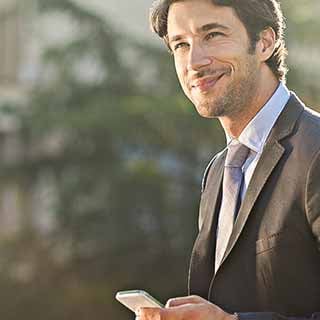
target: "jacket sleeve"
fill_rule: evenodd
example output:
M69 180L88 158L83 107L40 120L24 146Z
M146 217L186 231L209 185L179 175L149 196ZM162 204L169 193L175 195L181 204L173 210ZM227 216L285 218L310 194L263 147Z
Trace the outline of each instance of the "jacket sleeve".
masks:
M248 313L237 313L239 320L320 320L320 312L316 312L312 315L308 317L286 317L276 313L270 312L260 312L254 313L256 312L252 312Z

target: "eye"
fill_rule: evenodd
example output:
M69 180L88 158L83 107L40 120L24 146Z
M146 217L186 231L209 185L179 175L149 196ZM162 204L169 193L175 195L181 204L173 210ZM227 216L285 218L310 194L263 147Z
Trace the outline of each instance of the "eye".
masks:
M174 45L174 51L176 51L180 49L186 48L190 45L188 43L184 42L179 42L181 43L176 43L178 44Z
M215 32L211 32L206 35L205 39L208 40L215 38L219 36L223 36L224 34L221 32L213 31Z

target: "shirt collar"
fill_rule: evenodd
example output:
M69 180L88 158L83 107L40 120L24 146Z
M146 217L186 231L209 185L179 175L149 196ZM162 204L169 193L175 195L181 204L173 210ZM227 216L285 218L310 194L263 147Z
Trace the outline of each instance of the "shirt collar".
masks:
M263 107L249 123L242 132L237 140L241 143L245 145L250 149L257 153L262 153L263 148L272 128L288 101L290 97L290 93L286 86L281 82L280 82L276 90L272 96ZM227 134L227 143L229 146L233 139Z

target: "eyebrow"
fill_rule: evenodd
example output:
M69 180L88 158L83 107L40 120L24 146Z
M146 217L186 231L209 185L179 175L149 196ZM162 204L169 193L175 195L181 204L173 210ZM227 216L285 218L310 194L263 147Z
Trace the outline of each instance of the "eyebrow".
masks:
M196 30L199 33L208 31L212 29L221 29L226 30L230 29L226 26L219 23L215 23L215 22L213 23L209 23L202 26ZM184 38L183 37L182 35L177 35L170 38L169 39L169 44L172 42L178 41Z

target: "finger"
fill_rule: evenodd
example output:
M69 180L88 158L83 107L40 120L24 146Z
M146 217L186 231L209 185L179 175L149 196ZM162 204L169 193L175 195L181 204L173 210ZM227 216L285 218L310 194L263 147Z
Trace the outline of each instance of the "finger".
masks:
M183 320L187 319L189 320L194 319L198 319L201 314L199 310L204 304L199 304L190 303L181 305L164 309L154 308L141 308L139 315L139 320Z
M194 319L198 319L196 309L195 311L195 306L199 306L199 304L196 304L188 303L182 305L171 307L164 309L163 310L161 316L161 320L183 320L187 319L190 320Z
M188 296L182 297L172 298L168 300L165 306L165 308L178 306L186 304L195 304L207 302L208 301L198 296L192 295L193 296Z
M189 311L191 304L188 305L180 306L165 309L161 308L145 308L141 309L139 316L139 320L173 320L192 319L189 317L185 317L185 314Z
M137 314L139 320L158 320L162 319L161 314L162 309L160 308L139 308L136 313L136 316Z

